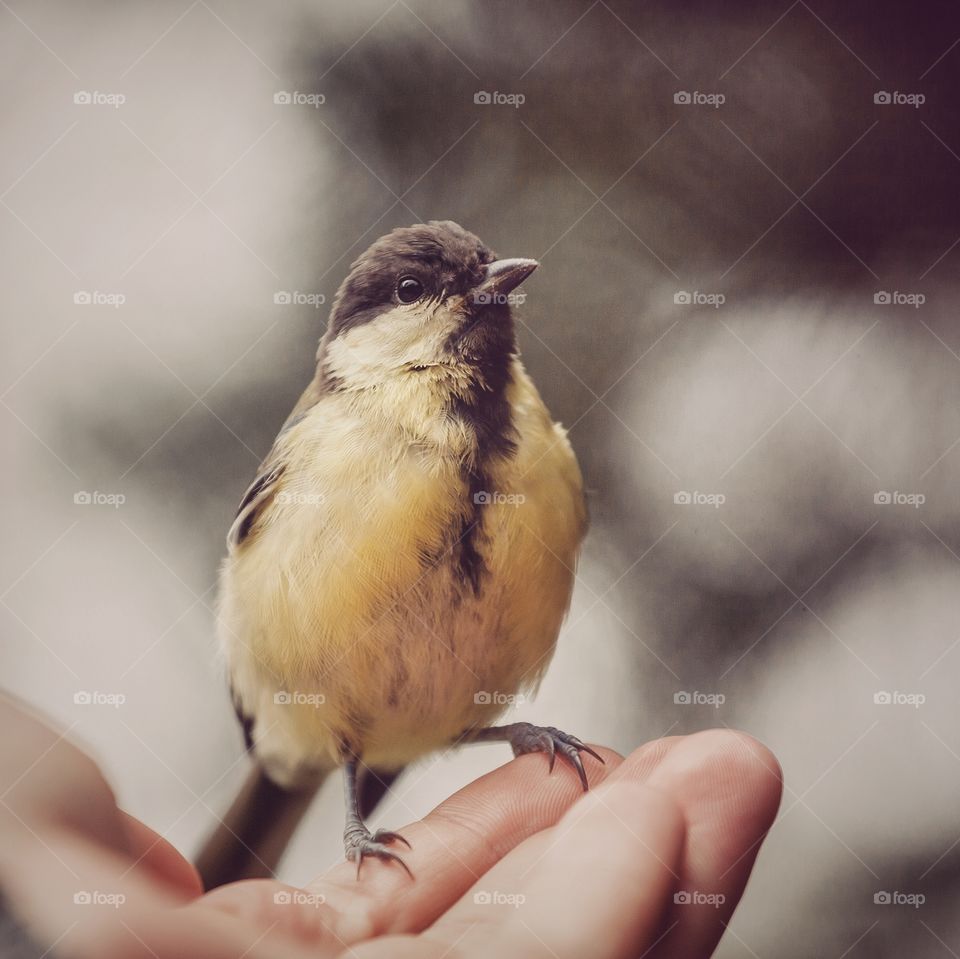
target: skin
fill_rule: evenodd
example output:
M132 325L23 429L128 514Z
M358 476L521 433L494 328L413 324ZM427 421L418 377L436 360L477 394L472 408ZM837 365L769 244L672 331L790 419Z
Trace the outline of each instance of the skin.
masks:
M544 755L523 755L469 785L403 831L414 847L406 859L418 877L413 884L400 869L374 862L357 883L353 864L336 865L300 891L271 879L233 883L204 895L193 867L161 836L120 810L97 765L45 723L11 702L0 704L0 782L9 784L0 804L0 882L12 907L43 946L59 939L57 955L94 959L216 959L350 956L354 959L429 959L500 956L549 957L698 957L710 955L743 892L761 842L776 815L781 793L781 769L768 749L744 733L719 729L649 742L626 757L602 748L606 766L587 760L593 789L585 795L573 770L558 763L551 776ZM73 904L77 890L96 890L126 896L120 907ZM681 889L721 896L720 906L675 904L674 894ZM519 905L477 903L474 894L485 891L511 895ZM276 902L277 893L287 893L291 902Z

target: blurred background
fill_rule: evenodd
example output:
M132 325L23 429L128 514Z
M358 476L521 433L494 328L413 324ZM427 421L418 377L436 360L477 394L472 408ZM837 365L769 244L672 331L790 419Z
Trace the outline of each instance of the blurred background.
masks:
M501 253L540 259L519 318L524 361L577 448L590 491L592 524L568 624L539 698L515 711L626 751L643 740L722 724L744 728L770 745L786 769L784 805L718 955L773 957L943 956L960 953L960 736L955 691L960 680L960 327L956 315L960 253L960 22L953 4L813 2L758 4L540 0L361 0L274 5L218 0L112 3L0 2L0 276L3 292L0 424L6 454L0 606L3 685L59 719L101 759L124 805L189 853L227 805L247 769L214 642L215 576L234 508L305 382L334 291L357 253L390 228L432 218L455 218ZM429 760L407 774L375 823L402 824L509 755L493 746ZM280 873L296 883L341 858L339 783L328 783Z

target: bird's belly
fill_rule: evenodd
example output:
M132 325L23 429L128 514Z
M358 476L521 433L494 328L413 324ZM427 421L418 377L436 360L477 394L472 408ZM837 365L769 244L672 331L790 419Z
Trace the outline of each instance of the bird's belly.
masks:
M294 782L303 768L335 766L349 750L376 767L397 767L453 741L467 728L492 722L518 692L535 689L550 659L570 597L584 518L579 472L569 446L531 394L512 403L528 422L514 456L489 469L486 499L477 499L465 484L459 457L419 457L415 450L388 466L368 450L352 458L317 457L306 470L288 466L282 502L278 497L254 536L229 558L223 569L220 630L240 711L254 720L255 754L277 782ZM462 531L476 528L465 551Z

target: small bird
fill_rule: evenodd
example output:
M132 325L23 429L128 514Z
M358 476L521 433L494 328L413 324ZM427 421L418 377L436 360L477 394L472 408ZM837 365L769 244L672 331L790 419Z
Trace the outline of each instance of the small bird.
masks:
M394 229L357 258L335 297L313 378L282 428L235 516L221 573L218 623L233 699L256 770L197 864L208 887L243 876L268 874L321 781L339 766L345 771L345 854L358 865L371 856L407 865L391 846L406 841L394 831L370 832L363 820L404 766L433 751L477 741L509 741L515 754L544 751L552 770L556 752L574 765L585 790L589 785L579 753L601 758L580 740L555 728L519 723L492 725L515 694L536 688L549 662L570 600L586 518L581 472L564 430L553 421L519 358L511 309L519 286L539 264L534 259L500 259L476 237L450 220Z

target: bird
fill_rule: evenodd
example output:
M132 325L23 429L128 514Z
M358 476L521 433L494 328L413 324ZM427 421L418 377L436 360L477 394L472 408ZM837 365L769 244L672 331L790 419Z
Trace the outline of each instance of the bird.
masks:
M407 841L396 831L371 832L363 821L405 766L428 754L472 742L508 742L516 755L543 751L552 772L557 753L576 768L584 791L589 785L580 753L604 760L581 740L554 727L495 722L517 695L536 690L551 658L570 602L587 519L582 474L565 430L553 420L519 356L513 309L525 296L516 290L540 264L530 258L499 258L479 238L449 219L398 228L380 238L356 259L336 295L316 356L315 374L286 421L235 513L220 574L217 623L233 704L255 767L250 779L197 860L206 888L240 877L270 874L311 798L327 776L342 767L345 805L344 853L358 868L369 857L398 863L413 876L397 849Z

